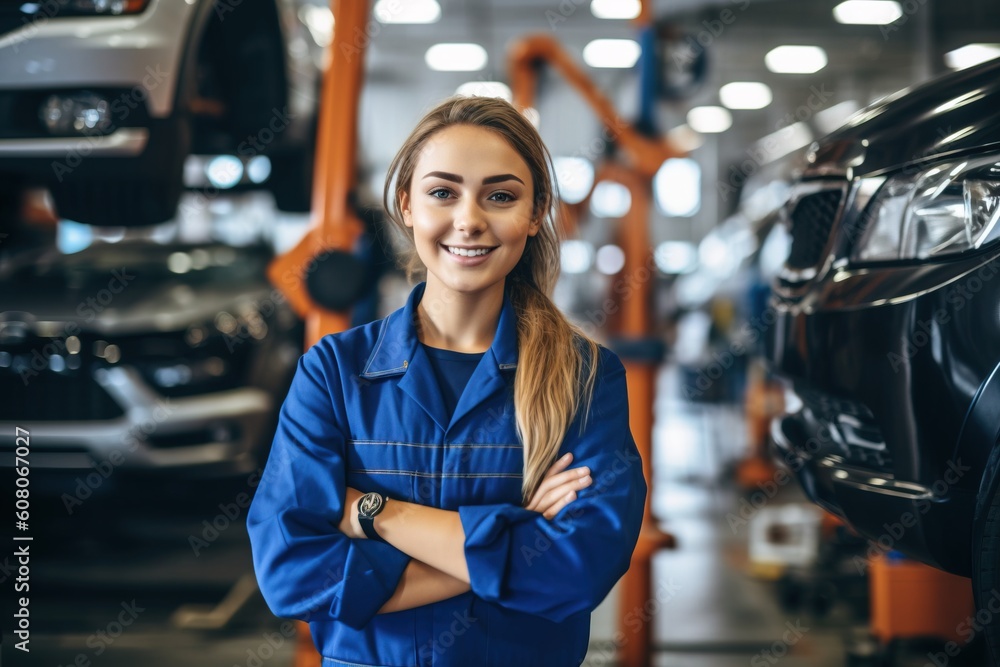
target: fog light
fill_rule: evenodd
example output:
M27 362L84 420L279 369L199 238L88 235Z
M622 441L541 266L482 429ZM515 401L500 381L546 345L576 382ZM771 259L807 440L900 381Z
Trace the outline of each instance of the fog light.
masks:
M112 125L109 101L93 93L82 92L68 95L56 94L49 96L40 109L40 117L51 134L68 134L73 133L86 134L105 133Z

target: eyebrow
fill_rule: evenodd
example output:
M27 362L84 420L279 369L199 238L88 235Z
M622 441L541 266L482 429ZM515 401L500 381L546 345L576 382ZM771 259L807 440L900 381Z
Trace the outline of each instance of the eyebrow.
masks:
M516 181L524 185L524 182L518 177L512 174L502 174L487 177L483 179L482 184L487 185L512 180ZM426 174L423 178L435 177L461 184L464 180L461 176L447 172L437 171L433 171Z

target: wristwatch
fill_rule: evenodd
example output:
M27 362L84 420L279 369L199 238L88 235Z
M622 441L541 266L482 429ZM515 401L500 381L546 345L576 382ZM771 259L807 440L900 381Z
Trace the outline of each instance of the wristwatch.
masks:
M383 510L388 499L387 497L376 492L370 492L365 494L359 499L358 508L358 520L364 532L368 539L376 540L382 542L386 542L376 531L374 525L374 517Z

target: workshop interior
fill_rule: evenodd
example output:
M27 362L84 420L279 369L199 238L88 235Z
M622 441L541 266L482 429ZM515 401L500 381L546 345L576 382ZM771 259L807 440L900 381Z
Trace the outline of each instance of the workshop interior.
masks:
M630 423L648 489L642 526L629 569L592 613L587 667L976 667L1000 664L1000 196L1000 2L985 0L21 0L0 3L0 519L0 665L326 667L304 621L275 617L258 589L245 522L299 358L323 336L371 323L403 307L412 286L398 260L403 246L382 205L391 159L422 115L452 95L503 97L527 117L547 145L558 192L561 273L551 297L567 318L618 356L626 369ZM415 665L447 665L448 633Z

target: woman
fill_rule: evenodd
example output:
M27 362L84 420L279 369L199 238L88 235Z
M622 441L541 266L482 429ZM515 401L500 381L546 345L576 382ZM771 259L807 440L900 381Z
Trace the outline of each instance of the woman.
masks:
M403 307L382 320L324 337L303 356L282 411L272 450L247 519L255 567L262 594L275 615L308 621L325 665L555 667L581 664L588 649L591 612L626 570L638 536L646 492L641 462L629 429L625 369L615 354L589 339L557 310L549 297L560 268L550 157L534 127L506 101L456 96L437 106L421 120L390 166L384 195L387 212L412 245L406 276L423 275Z

